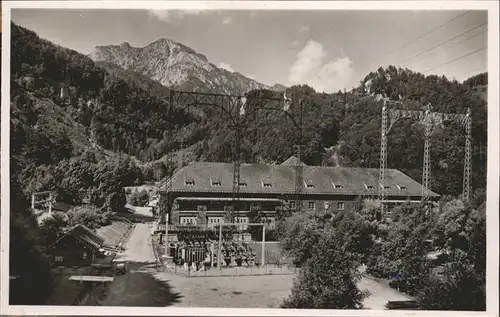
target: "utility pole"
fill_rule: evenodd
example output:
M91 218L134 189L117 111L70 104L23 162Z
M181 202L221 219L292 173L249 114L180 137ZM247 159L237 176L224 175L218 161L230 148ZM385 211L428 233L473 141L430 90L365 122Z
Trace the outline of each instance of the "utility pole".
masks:
M49 207L48 205L49 209L49 216L53 215L52 214L52 195L53 194L49 193L49 199L48 203Z
M166 213L165 218L165 257L166 259L170 259L169 249L168 228L169 219L169 215L170 214Z
M171 196L172 194L171 190L172 188L172 179L173 173L172 173L168 176L167 181L167 205L164 213L165 219L165 240L164 238L165 247L164 245L165 251L164 258L168 263L172 258L169 253L169 241L168 237L169 219L169 214L171 210L172 202Z
M222 258L221 260L222 254L222 223L219 223L219 239L218 256L218 264L219 269L222 269Z
M264 267L265 265L265 243L266 229L264 224L263 227L262 232L262 236L261 255L261 266Z
M174 173L172 169L167 177L166 190L167 199L166 206L164 213L165 221L165 244L164 248L165 252L164 256L163 256L166 262L171 262L172 258L169 253L169 239L168 235L169 223L169 215L171 211L172 207L172 178ZM172 89L169 94L169 105L170 109L173 109L175 102L176 104L174 97ZM161 218L161 214L159 216L158 225L160 228ZM170 162L170 156L166 156L168 157L168 162ZM182 158L179 160L182 162ZM180 146L182 147L182 142ZM182 152L181 148L180 154Z

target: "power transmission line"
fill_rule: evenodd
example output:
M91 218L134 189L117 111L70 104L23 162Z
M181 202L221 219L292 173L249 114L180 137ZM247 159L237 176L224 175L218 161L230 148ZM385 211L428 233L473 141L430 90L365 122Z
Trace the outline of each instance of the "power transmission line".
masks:
M471 32L487 24L488 23L484 23L482 24L477 26L471 29L469 29L453 37L441 42L438 44L428 48L418 53L411 56L405 60L399 63L405 63L425 53L433 50L457 38L461 36ZM484 33L485 32L481 32L458 42L448 47L451 47L462 42L470 39Z
M472 11L467 11L463 13L462 13L443 23L435 27L414 39L404 44L389 52L375 60L371 63L369 64L373 64L374 62L393 54L398 51L404 48L430 34L445 26L458 19L462 17Z
M446 65L454 62L469 56L484 50L488 48L487 47L483 47L474 51L461 56L449 61L432 68L425 71L423 72L426 73L427 73L434 70Z

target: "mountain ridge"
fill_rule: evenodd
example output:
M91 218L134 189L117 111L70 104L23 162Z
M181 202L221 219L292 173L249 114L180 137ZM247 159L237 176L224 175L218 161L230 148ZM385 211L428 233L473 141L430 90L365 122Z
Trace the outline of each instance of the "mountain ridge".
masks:
M287 87L280 84L269 86L250 78L239 72L234 72L218 67L209 61L206 56L183 44L170 39L161 38L143 47L135 47L126 42L116 45L96 46L94 50L87 56L95 62L106 62L115 64L125 69L139 73L148 77L169 88L201 92L210 92L230 94L243 94L256 89L266 89L276 91L284 91Z

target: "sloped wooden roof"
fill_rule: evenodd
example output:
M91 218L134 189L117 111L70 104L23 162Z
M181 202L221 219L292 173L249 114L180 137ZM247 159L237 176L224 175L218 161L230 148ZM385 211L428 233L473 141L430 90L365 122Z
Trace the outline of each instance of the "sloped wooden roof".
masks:
M379 169L361 168L333 167L307 166L303 165L303 177L304 181L303 194L315 194L362 195L369 196L378 194L378 185ZM214 192L226 193L232 192L233 170L233 164L229 163L197 162L184 167L176 172L172 179L172 192ZM240 171L241 179L245 181L246 186L240 186L240 193L293 193L295 189L295 170L293 165L242 164ZM386 173L386 192L388 196L398 196L402 197L415 196L421 196L423 186L405 174L395 169L388 169ZM220 186L212 186L210 179L218 178L221 182ZM430 196L439 197L438 193L430 192ZM194 184L186 184L186 180L194 181ZM271 187L265 187L263 183L270 183Z
M104 243L104 239L95 233L90 229L84 225L78 224L69 229L66 233L49 247L51 247L56 244L62 239L67 236L72 236L89 246L93 248L98 249L102 247Z

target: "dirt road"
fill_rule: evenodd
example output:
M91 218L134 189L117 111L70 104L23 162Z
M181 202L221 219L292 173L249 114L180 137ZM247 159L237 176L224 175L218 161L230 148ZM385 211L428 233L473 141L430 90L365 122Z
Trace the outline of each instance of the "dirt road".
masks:
M148 263L155 263L156 261L152 248L151 243L150 229L150 225L146 223L137 223L127 243L125 252L117 255L116 260L124 260L130 262L147 264Z
M126 260L128 264L128 270L126 274L122 275L116 275L114 281L106 288L100 291L103 293L96 296L100 298L99 305L108 306L131 306L162 307L169 306L180 301L180 295L172 289L169 284L158 280L153 277L152 273L156 271L156 261L151 244L150 228L150 224L146 223L137 223L126 246L126 251L118 255L115 259L122 260Z

